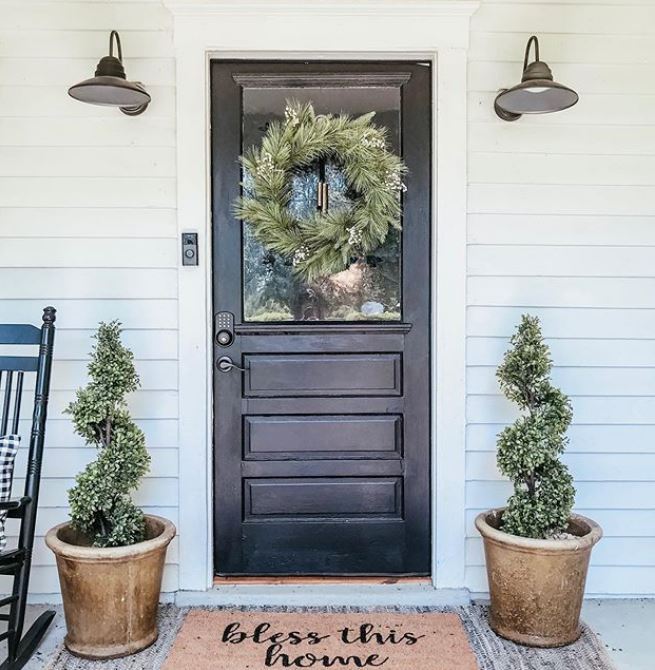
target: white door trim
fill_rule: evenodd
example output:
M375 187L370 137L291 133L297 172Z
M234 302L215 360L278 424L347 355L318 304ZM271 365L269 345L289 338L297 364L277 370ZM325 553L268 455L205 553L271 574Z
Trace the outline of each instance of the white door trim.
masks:
M178 286L179 336L179 518L180 549L179 584L182 591L204 592L212 587L212 457L211 238L209 126L209 62L211 58L342 59L421 59L433 62L433 188L432 423L433 587L461 589L465 581L465 372L467 128L467 54L470 17L480 2L463 0L279 0L163 0L173 13L177 70L177 204L179 232L196 231L199 236L199 267L180 267Z

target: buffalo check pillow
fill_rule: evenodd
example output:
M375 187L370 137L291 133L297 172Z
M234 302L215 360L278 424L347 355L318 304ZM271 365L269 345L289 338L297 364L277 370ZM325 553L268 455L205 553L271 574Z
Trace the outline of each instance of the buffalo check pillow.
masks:
M15 435L0 436L0 501L5 502L9 500L11 495L12 484L15 458L20 442L20 436ZM0 511L0 548L6 547L5 523L7 515L7 511Z

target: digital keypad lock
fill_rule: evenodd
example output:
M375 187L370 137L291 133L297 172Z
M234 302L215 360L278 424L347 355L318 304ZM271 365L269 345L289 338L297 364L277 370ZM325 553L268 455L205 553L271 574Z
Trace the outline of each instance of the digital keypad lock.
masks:
M228 346L234 341L234 317L232 313L228 312L220 312L215 315L215 335L216 343L221 346Z

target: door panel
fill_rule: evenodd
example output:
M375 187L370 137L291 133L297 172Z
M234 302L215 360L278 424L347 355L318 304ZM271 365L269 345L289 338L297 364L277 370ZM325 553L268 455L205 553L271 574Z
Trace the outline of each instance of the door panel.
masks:
M246 518L266 517L287 518L291 520L302 518L326 518L347 520L361 517L384 518L400 518L402 498L399 491L402 481L400 477L390 478L375 477L303 478L285 478L249 479L245 480L246 492Z
M342 415L337 416L250 416L245 418L244 433L244 459L255 459L290 460L294 458L303 460L324 459L401 458L401 417L392 415L368 416Z
M264 356L258 355L248 355L244 357L244 366L249 372L245 389L245 397L258 397L269 396L273 397L395 395L401 395L401 384L400 373L401 367L400 354L371 354L366 355L340 354L327 355L317 354Z
M215 570L223 575L376 575L428 574L430 569L430 380L429 376L431 75L429 64L410 62L345 63L218 61L212 62L213 312L230 312L234 318L234 339L225 347L214 341L214 360L227 355L239 368L214 372ZM403 201L402 232L390 236L380 249L343 271L310 286L295 279L284 260L266 251L232 215L232 206L249 177L242 173L237 159L245 148L260 141L269 121L283 117L286 100L312 101L317 112L360 114L376 110L376 123L387 127L392 148L401 153L409 169ZM293 179L291 206L301 213L315 207L316 171L310 168ZM335 208L348 201L348 192L337 164L327 164L326 173Z

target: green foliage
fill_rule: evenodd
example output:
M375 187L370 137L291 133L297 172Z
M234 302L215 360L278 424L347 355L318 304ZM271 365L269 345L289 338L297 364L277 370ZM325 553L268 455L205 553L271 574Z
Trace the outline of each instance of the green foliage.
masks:
M295 274L307 282L346 269L354 258L362 258L382 244L391 228L400 228L402 178L406 170L402 160L387 149L385 130L372 124L373 112L354 119L347 115L317 115L311 105L288 101L284 122L272 122L261 144L246 152L241 161L252 183L243 184L245 194L235 205L235 214L251 226L255 236L270 251L280 254L291 262ZM304 218L296 217L288 207L292 194L291 183L294 172L304 169L320 159L333 159L341 165L351 190L355 194L351 207L314 213Z
M149 469L150 458L146 449L144 434L130 417L124 397L138 388L139 379L134 367L132 352L122 345L120 323L114 321L110 323L101 323L95 337L96 341L88 369L90 381L85 388L78 389L75 400L65 411L71 415L75 431L88 442L100 449L98 455L76 478L76 484L69 492L72 525L95 545L103 547L129 545L143 540L145 535L145 522L143 512L135 506L130 497L130 492L137 488L140 479Z
M550 377L552 365L548 346L544 343L538 318L524 315L511 341L511 345L497 371L500 387L507 398L519 406L524 414L513 424L499 433L497 461L500 471L514 483L514 492L502 517L502 529L511 534L534 538L547 538L566 530L575 495L572 478L567 468L559 459L568 441L565 435L573 417L569 398L551 384Z

